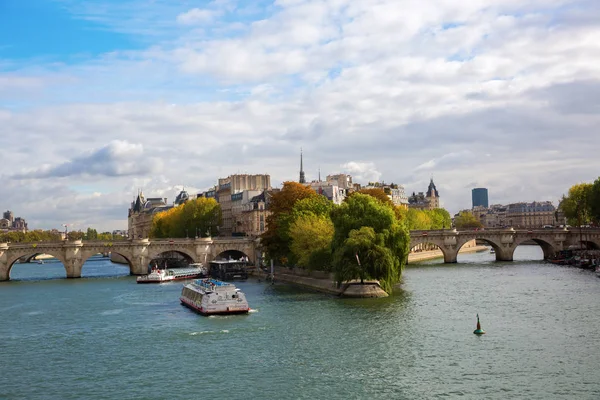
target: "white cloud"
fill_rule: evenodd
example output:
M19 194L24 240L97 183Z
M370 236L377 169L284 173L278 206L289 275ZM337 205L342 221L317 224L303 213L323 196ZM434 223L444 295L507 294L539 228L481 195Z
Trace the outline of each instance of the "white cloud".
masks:
M476 0L462 2L425 0L399 2L390 0L278 0L265 9L237 8L235 2L212 2L203 9L190 9L186 3L156 0L153 8L136 1L123 1L117 12L68 2L80 18L91 19L117 31L143 36L149 47L141 51L116 51L83 62L33 66L16 60L0 65L0 146L3 156L3 178L19 177L0 189L2 204L36 223L50 225L55 207L71 208L83 217L86 207L97 207L98 213L125 225L126 207L137 189L171 199L181 184L203 191L219 178L237 172L270 173L275 184L298 177L300 147L304 148L304 164L308 179L316 178L319 165L323 175L339 172L340 166L360 183L377 180L404 183L407 192L424 191L432 174L445 204L452 212L470 205L469 182L489 188L491 202L557 200L574 182L594 180L599 169L600 84L599 9L588 0ZM22 197L33 178L53 200L45 207L37 199ZM34 94L15 101L14 92ZM116 205L94 203L102 200ZM60 85L52 84L59 75ZM90 198L95 191L103 195Z
M212 10L195 8L188 11L177 16L177 22L181 24L186 25L200 24L209 22L219 14L216 11Z

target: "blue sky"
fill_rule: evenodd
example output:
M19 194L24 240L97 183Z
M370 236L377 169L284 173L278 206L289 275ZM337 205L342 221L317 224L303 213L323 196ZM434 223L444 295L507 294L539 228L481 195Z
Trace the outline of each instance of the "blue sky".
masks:
M260 1L222 0L204 1L182 0L0 0L0 140L4 166L0 174L0 207L28 219L31 227L53 228L67 222L78 228L124 229L129 203L140 187L149 196L174 198L183 185L192 192L205 190L219 178L235 173L270 173L274 184L297 178L299 148L303 148L307 179L341 172L351 173L357 183L379 180L403 184L407 193L424 191L433 174L444 206L453 212L469 207L471 187L488 187L491 203L556 200L575 182L594 180L600 167L598 139L600 94L599 50L600 6L593 0L284 0Z
M25 62L29 59L35 59L47 62L59 62L68 63L92 57L117 49L130 50L143 48L143 43L131 35L116 32L97 22L81 19L72 14L64 2L48 0L3 0L0 4L0 56L5 59L19 60Z

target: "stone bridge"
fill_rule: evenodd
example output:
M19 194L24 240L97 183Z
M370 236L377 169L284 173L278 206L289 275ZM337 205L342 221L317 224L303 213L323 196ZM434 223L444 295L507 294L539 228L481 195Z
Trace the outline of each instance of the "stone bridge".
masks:
M233 251L244 253L254 264L260 256L259 241L254 239L242 238L198 238L194 239L143 239L127 241L106 242L102 241L73 241L26 243L0 243L0 281L9 280L10 271L15 262L21 258L29 259L38 254L48 254L58 259L64 265L67 278L80 278L83 265L89 257L96 254L117 253L125 259L132 275L146 274L151 260L166 252L177 252L185 256L189 261L207 263L224 253ZM455 230L411 231L410 248L426 242L439 247L443 254L445 263L456 263L458 253L462 246L473 239L488 243L495 251L497 261L512 261L515 248L526 241L532 241L540 245L546 258L551 256L557 251L582 244L591 249L600 249L600 229L551 229L517 230L510 229L499 229L460 231Z
M512 228L506 229L485 229L464 231L450 230L420 231L411 231L410 248L422 243L429 243L438 246L443 254L445 263L456 263L458 253L462 246L473 239L487 243L494 249L497 261L512 261L515 248L525 242L532 241L536 243L542 248L545 258L552 256L555 252L567 249L571 246L577 246L582 245L589 249L600 249L600 229L593 229L587 228L579 230L578 228L564 229L550 229L516 230Z
M92 256L99 253L105 254L109 252L121 255L126 261L132 275L142 275L148 273L148 266L151 260L167 252L176 252L181 254L190 261L207 263L213 260L223 253L232 251L242 253L253 263L257 260L257 244L255 240L244 238L199 238L195 239L142 239L138 240L109 242L99 241L70 241L26 243L0 243L0 281L9 280L10 271L16 261L22 258L29 259L38 254L48 254L59 260L64 265L67 278L80 278L83 264Z

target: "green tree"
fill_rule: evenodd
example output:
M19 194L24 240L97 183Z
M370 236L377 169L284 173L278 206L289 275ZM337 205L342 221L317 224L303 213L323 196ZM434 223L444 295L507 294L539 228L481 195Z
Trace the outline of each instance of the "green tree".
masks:
M92 228L88 227L84 237L85 240L97 240L98 238L98 234L97 230Z
M290 226L291 250L298 266L309 269L326 270L330 270L331 252L331 244L333 237L334 229L333 224L329 216L310 214L298 217Z
M471 212L467 211L462 211L454 218L454 225L456 229L472 229L484 227Z
M598 225L600 224L600 176L594 182L590 190L589 197L589 209L590 217L593 222Z
M559 207L563 212L567 220L570 225L579 226L590 223L591 217L591 199L593 196L593 185L588 183L581 183L572 186L569 190L567 196L563 195L559 205Z
M393 285L399 281L409 250L410 237L405 225L399 222L392 207L384 204L371 196L362 194L355 194L348 199L340 206L332 210L331 215L334 226L334 236L332 241L333 267L338 283L352 279L378 279L381 286L388 293L392 291ZM357 264L361 259L361 267Z

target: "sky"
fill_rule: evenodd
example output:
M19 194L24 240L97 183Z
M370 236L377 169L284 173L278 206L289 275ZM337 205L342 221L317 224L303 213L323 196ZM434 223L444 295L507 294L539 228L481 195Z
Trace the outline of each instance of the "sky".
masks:
M127 208L139 189L148 197L167 197L171 202L182 188L193 194L209 189L219 178L238 173L270 174L273 186L298 178L300 148L303 152L306 180L337 173L351 173L355 182L381 181L402 184L408 194L425 190L432 176L444 206L452 213L471 207L471 188L486 187L492 204L526 201L557 201L574 183L594 181L600 173L600 4L595 0L213 0L0 0L0 207L26 219L30 229L59 229L67 223L72 231L92 227L101 231L127 228Z

